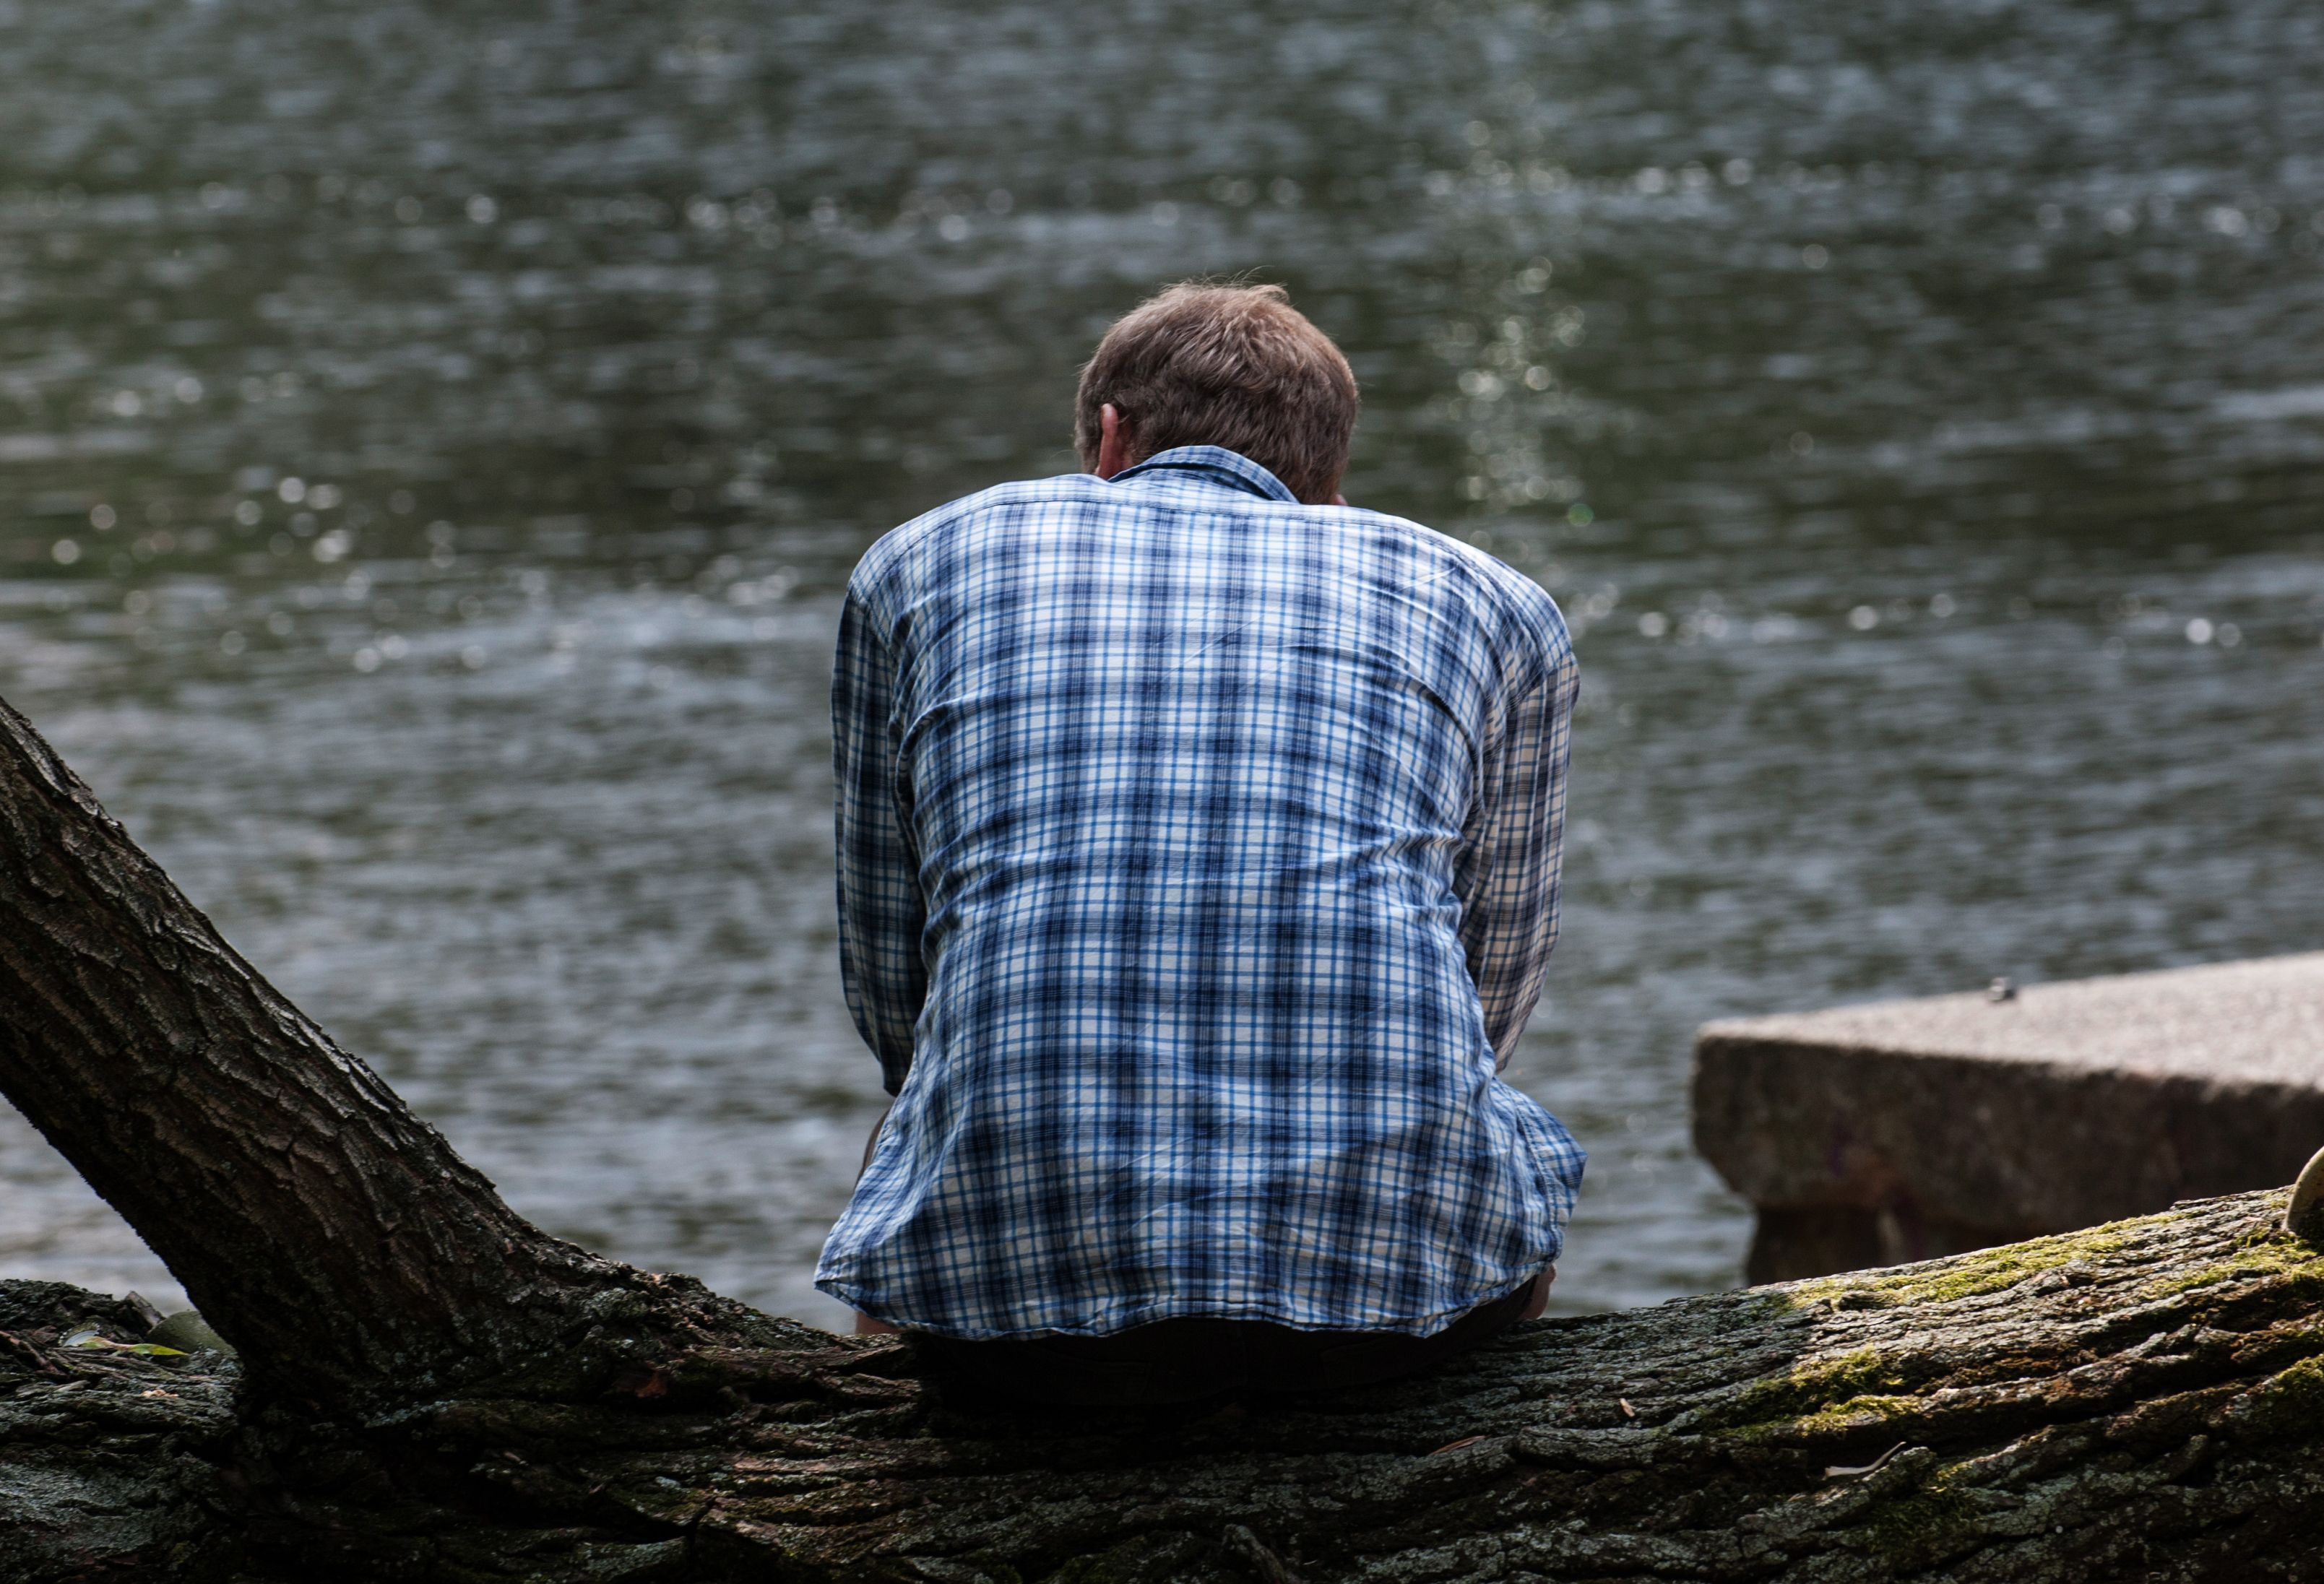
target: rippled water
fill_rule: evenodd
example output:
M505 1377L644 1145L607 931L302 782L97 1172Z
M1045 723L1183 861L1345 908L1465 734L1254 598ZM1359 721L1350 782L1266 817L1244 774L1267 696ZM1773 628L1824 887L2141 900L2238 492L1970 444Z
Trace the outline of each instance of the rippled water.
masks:
M1351 496L1472 536L1545 581L1571 614L1584 662L1564 944L1515 1077L1565 1117L1594 1156L1558 1297L1567 1309L1629 1304L1737 1280L1748 1220L1686 1144L1688 1037L1706 1017L2292 950L2324 944L2324 14L2287 1L1480 5L766 5L0 0L0 692L28 712L235 942L553 1230L814 1320L836 1316L806 1280L881 1096L839 1000L829 900L825 685L836 590L872 537L929 504L1002 478L1061 470L1073 374L1102 323L1167 277L1250 268L1280 281L1349 350L1368 395ZM13 1115L0 1124L0 1270L168 1292L150 1256Z

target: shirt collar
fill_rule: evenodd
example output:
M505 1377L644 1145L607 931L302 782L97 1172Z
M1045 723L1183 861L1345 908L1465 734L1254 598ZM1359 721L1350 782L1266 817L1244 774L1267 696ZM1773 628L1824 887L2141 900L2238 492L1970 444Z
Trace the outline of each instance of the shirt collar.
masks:
M1268 469L1234 451L1216 446L1198 445L1171 447L1112 475L1115 483L1162 469L1183 473L1269 499L1296 505L1298 498Z

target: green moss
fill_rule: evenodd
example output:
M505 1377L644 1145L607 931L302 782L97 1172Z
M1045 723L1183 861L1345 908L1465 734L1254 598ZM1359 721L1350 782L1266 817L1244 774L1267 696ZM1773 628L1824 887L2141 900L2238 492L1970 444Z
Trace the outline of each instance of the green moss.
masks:
M1923 1399L1908 1395L1863 1395L1835 1403L1791 1422L1789 1428L1804 1434L1838 1434L1869 1428L1887 1420L1920 1413L1928 1406Z
M1758 1289L1734 1295L1738 1300L1702 1313L1693 1322L1710 1335L1750 1331L1798 1313L1806 1305L1793 1293L1781 1289Z
M1802 1365L1782 1377L1759 1381L1746 1388L1718 1419L1721 1427L1748 1434L1794 1431L1848 1404L1908 1403L1913 1399L1884 1395L1876 1388L1906 1387L1913 1384L1895 1359L1869 1348Z
M2310 1357L2296 1363L2264 1380L2245 1398L2238 1416L2247 1434L2313 1438L2324 1428L2324 1357Z
M2302 1291L2312 1289L2324 1297L2324 1250L2280 1230L2272 1220L2240 1235L2227 1253L2190 1271L2181 1271L2150 1283L2140 1293L2141 1299L2149 1300L2241 1279L2278 1276L2296 1278Z
M2119 1305L2255 1277L2289 1280L2293 1294L2324 1301L2324 1248L2279 1230L2272 1215L2247 1226L2212 1258L2186 1266L2182 1244L2163 1250L2178 1257L2169 1273L2141 1278L2135 1252L2147 1231L2185 1220L2190 1211L2178 1211L2008 1245L1885 1273L1849 1275L1803 1283L1766 1295L1781 1309L1757 1312L1764 1320L1811 1312L1829 1304L1846 1309L1879 1309L1943 1303L2006 1290L2048 1270L2097 1263L2133 1249L2134 1259L2116 1263L2107 1303ZM1800 1366L1783 1377L1753 1383L1704 1428L1750 1438L1828 1437L1868 1431L1884 1421L1923 1413L1927 1403L1909 1394L1932 1377L1930 1365L1910 1354L1883 1355L1869 1348ZM2271 1433L2324 1434L2324 1358L2293 1366L2255 1390L2251 1411ZM2281 1193L2262 1204L2280 1210Z
M2105 1257L2124 1248L2130 1242L2125 1229L2134 1223L2114 1223L2083 1231L2036 1239L1911 1266L1886 1275L1836 1277L1803 1284L1791 1291L1794 1302L1803 1307L1831 1301L1844 1308L1883 1308L1945 1302L2005 1290L2048 1269Z
M1828 1304L1845 1309L1878 1309L1942 1303L2003 1291L2050 1269L2107 1258L2131 1247L2144 1231L2185 1218L2186 1211L2170 1211L1938 1259L1879 1275L1846 1274L1798 1285L1767 1295L1788 1312L1812 1311ZM2139 1291L2143 1300L2254 1276L2290 1276L2314 1285L2315 1296L2324 1297L2324 1249L2279 1229L2274 1214L2266 1214L2257 1224L2246 1229L2218 1259L2151 1281ZM2280 1212L2285 1195L2278 1193L2261 1201L2265 1210Z

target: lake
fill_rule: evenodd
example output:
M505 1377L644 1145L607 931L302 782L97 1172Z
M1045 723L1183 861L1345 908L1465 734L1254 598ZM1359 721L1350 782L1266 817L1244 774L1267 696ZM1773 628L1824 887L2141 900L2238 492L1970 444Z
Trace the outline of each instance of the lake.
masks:
M887 527L988 483L1070 469L1069 395L1102 325L1167 279L1244 270L1277 281L1348 350L1367 397L1349 495L1487 546L1557 595L1582 657L1563 944L1512 1078L1562 1115L1593 1156L1556 1296L1570 1312L1735 1284L1749 1217L1691 1152L1685 1091L1691 1031L1707 1018L2289 952L2324 942L2324 13L2285 0L1451 4L890 5L236 0L0 0L0 693L26 712L243 952L554 1232L824 1324L844 1318L807 1280L882 1096L839 995L829 854L828 648L848 568ZM154 1259L14 1113L0 1112L0 1271L176 1297Z

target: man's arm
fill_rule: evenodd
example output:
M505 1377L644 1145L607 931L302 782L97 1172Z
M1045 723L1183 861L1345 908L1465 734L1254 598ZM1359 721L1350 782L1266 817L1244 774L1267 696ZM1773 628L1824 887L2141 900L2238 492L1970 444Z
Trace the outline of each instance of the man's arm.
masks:
M1572 707L1579 681L1570 650L1538 681L1504 705L1498 738L1487 743L1481 760L1476 807L1455 885L1462 904L1461 935L1468 968L1482 1004L1486 1033L1499 1067L1506 1067L1542 990L1558 926L1559 879Z
M887 1091L899 1093L911 1062L914 1027L927 991L920 941L926 916L916 858L903 825L892 716L894 677L890 657L869 612L852 587L842 614L834 672L833 707L835 772L837 783L835 840L842 973L847 1003L862 1036L879 1059Z

